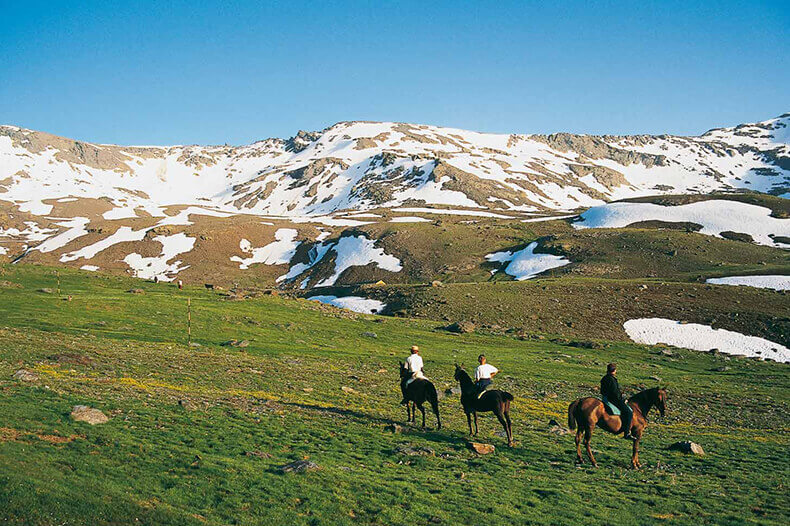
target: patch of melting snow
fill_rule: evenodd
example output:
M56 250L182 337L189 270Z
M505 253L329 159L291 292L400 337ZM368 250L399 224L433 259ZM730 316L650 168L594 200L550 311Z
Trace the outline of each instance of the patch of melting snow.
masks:
M307 298L308 299L331 305L356 312L369 314L381 312L386 306L383 302L376 300L355 296L338 297L329 295L320 295Z
M333 275L322 281L316 286L332 286L345 270L353 266L365 266L374 262L379 268L392 272L398 272L403 269L400 260L396 257L385 253L383 248L375 248L375 241L362 236L350 236L341 238L333 248L337 255L335 262L335 269Z
M683 205L666 206L649 203L640 203L622 202L593 207L581 214L581 221L573 224L574 228L622 228L634 223L645 221L686 222L702 225L700 233L715 236L727 231L749 234L759 244L786 248L790 246L773 240L770 235L790 237L790 219L770 218L771 210L760 206L729 200L708 200Z
M4 247L0 246L0 255L6 255L7 253L7 249Z
M579 216L576 214L572 214L570 215L548 216L531 218L522 220L522 222L528 223L531 222L542 222L556 220L566 219L573 218Z
M94 272L99 270L99 267L94 265L84 265L79 268L82 270L91 271L95 271Z
M414 216L402 216L398 217L395 217L390 220L391 223L409 223L426 222L430 222L430 220L425 218Z
M193 223L190 218L190 215L199 215L223 218L231 217L234 214L200 207L190 206L180 211L174 216L167 216L158 222L157 226L170 225L192 225Z
M275 241L262 247L254 248L247 239L240 240L240 249L245 253L251 254L251 256L246 258L242 258L238 256L232 256L229 260L240 263L239 269L248 269L250 265L257 263L262 263L268 265L279 265L289 263L300 243L296 239L298 233L296 229L282 228L275 231Z
M392 212L419 213L441 214L452 215L472 216L498 218L509 219L513 216L508 216L482 210L478 211L474 210L442 209L411 207L393 208Z
M66 231L51 237L45 240L33 249L45 253L50 252L66 245L71 241L88 233L85 227L89 224L89 219L84 217L75 217L71 219L57 223L59 226L66 227Z
M563 257L550 254L537 254L533 252L537 246L537 242L533 242L523 249L515 252L505 251L489 254L485 257L489 262L510 263L504 270L505 273L512 276L518 281L532 278L547 270L567 265L571 262Z
M156 277L161 281L172 281L174 275L190 266L180 266L182 261L168 262L180 254L191 251L195 243L195 238L191 238L182 232L174 235L153 237L153 240L162 244L162 252L159 256L151 257L144 257L136 253L130 253L122 260L133 269L134 276L146 279L152 279Z
M400 260L396 257L385 253L383 248L375 248L375 240L371 240L362 235L342 237L336 242L323 242L313 245L308 253L309 262L305 263L298 263L291 266L288 273L277 278L277 282L294 279L318 263L332 250L336 253L335 268L332 276L320 282L315 286L332 286L342 273L347 269L353 266L365 266L374 262L379 268L393 272L398 272L403 269ZM306 287L308 280L303 280L301 287Z
M113 220L135 218L137 217L136 211L134 206L120 206L107 211L102 214L102 217L107 220Z
M739 285L760 288L765 288L777 290L790 290L790 275L754 275L752 276L736 276L707 279L705 283L725 285Z
M790 349L774 342L758 337L744 335L740 333L723 329L715 329L707 325L688 323L684 324L674 320L659 318L644 318L629 320L625 322L623 327L630 338L636 343L652 345L663 344L700 351L708 351L712 349L717 349L722 353L772 359L776 361L785 363L790 362Z
M122 226L112 234L97 242L67 254L61 255L60 262L67 262L74 261L80 258L91 259L100 252L118 243L133 241L142 241L148 229L143 229L136 231L127 226Z
M287 217L288 220L294 223L317 223L329 226L360 226L370 224L370 222L365 222L352 219L336 218L328 216L304 216L302 217Z

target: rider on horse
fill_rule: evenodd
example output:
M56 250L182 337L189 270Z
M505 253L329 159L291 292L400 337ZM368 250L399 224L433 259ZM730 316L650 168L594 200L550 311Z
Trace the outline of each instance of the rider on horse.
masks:
M605 404L609 403L620 409L621 413L622 427L625 439L633 439L631 432L631 424L633 416L633 412L630 406L626 402L621 392L616 376L617 369L615 363L609 363L607 366L607 374L601 379L600 386L602 397Z
M480 395L492 385L493 378L499 371L497 368L487 363L485 355L481 354L478 358L479 365L475 371L475 382Z
M401 383L401 388L403 397L401 404L402 405L407 403L406 396L406 388L417 378L425 379L423 371L423 360L419 353L419 347L415 345L411 347L411 353L402 366L412 375L406 377Z

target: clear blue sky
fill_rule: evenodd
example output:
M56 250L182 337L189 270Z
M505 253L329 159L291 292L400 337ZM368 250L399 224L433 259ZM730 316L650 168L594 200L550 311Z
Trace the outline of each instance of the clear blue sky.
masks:
M790 1L522 2L320 2L88 1L50 2L0 0L0 121L85 140L129 144L223 143L240 144L271 136L288 137L300 129L320 129L341 120L388 120L424 123L495 132L661 133L698 134L712 127L762 120L790 111Z

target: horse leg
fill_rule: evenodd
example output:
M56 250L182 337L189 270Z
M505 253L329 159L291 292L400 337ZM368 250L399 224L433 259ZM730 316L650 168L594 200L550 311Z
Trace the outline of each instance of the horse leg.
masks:
M598 466L596 461L593 455L590 445L591 437L593 429L590 425L585 431L584 442L587 454L593 466L593 467L597 468Z
M513 445L512 426L511 420L509 414L509 408L505 411L504 415L507 423L508 445L511 446Z
M473 435L472 426L471 412L467 412L466 414L468 422L469 430L469 434L470 436Z
M495 414L503 427L505 431L508 442L508 446L512 446L512 443L510 439L508 427L501 408L499 406L495 412Z
M638 451L639 437L633 441L632 455L631 466L634 469L639 469L641 466L638 459Z
M422 416L422 428L425 428L425 416L426 412L422 404L421 403L418 407L421 412Z
M474 418L474 423L475 429L474 436L477 436L479 431L478 427L477 416L477 411L473 412Z
M583 465L583 460L581 454L581 439L583 432L582 428L578 427L575 437L575 441L577 453L577 457L576 462Z

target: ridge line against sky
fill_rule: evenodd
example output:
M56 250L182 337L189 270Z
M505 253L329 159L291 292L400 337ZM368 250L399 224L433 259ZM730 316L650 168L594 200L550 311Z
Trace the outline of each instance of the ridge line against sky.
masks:
M340 121L364 120L409 122L495 133L552 133L700 135L709 129L771 119L789 110L790 92L790 2L650 2L637 6L619 2L566 2L559 8L537 2L288 2L176 2L4 2L0 30L0 122L90 142L122 144L248 144L267 137L291 137L299 129L320 130Z
M271 137L262 137L243 143L231 143L227 141L211 143L122 143L103 141L91 141L75 137L70 137L52 133L46 130L37 130L14 124L0 122L0 126L14 127L29 131L49 133L67 139L103 146L137 147L144 148L148 147L152 148L189 146L208 147L218 147L229 146L235 148L250 146L256 143L271 140L280 140L285 141L294 137L296 132L289 136ZM315 130L299 129L302 131L322 133L344 122L356 122L384 124L405 124L415 126L430 126L443 129L504 135L521 135L525 136L540 135L546 136L557 133L575 133L573 132L564 132L560 130L548 133L529 133L525 134L517 132L480 132L476 130L463 129L450 126L439 126L428 123L385 121L339 121L328 126ZM743 124L750 124L766 121L790 115L790 111L767 119L755 120L751 123L741 122L707 129L702 132L692 135L681 135L657 133L649 134L655 136L665 135L679 137L699 137L714 129L731 128ZM640 134L595 134L598 135L631 136ZM591 134L577 134L581 135L593 135Z

